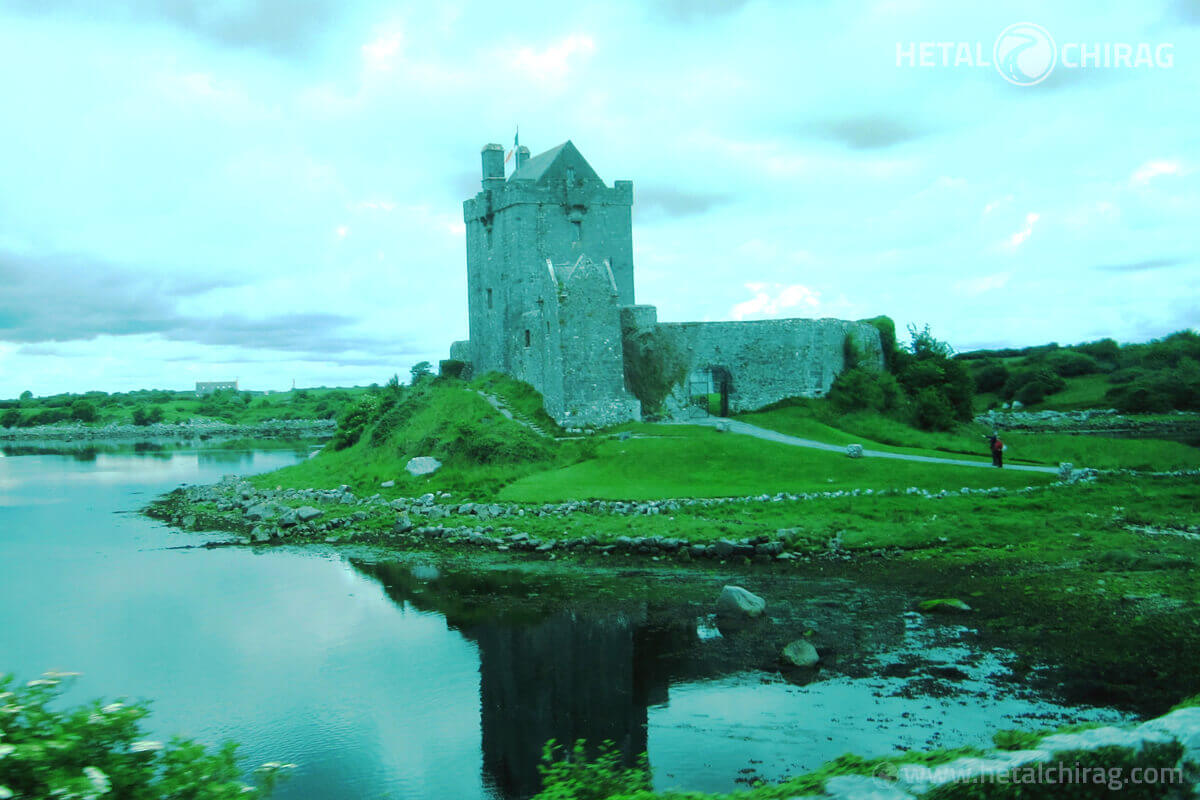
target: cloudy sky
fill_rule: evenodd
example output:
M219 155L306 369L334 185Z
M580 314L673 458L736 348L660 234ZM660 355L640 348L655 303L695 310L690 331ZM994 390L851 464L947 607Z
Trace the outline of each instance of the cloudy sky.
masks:
M925 323L959 349L1113 337L1134 342L1199 324L1200 301L1200 0L963 3L959 0L666 0L590 3L405 3L365 0L0 0L0 395L189 386L194 381L238 378L245 389L381 383L420 360L435 361L467 333L462 200L478 190L479 148L491 140L510 145L516 124L534 154L571 138L604 179L634 181L636 294L669 321L890 314L900 326ZM998 33L1025 20L1045 27L1066 57L1070 46L1154 48L1153 62L1056 69L1038 86L1010 85L990 63Z

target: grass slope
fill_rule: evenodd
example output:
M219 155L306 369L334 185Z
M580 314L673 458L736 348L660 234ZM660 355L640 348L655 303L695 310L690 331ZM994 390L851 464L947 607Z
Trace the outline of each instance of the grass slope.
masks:
M523 475L555 466L563 460L578 456L578 448L557 446L497 412L474 390L457 380L428 380L415 387L401 387L383 392L372 420L354 445L338 451L329 446L308 461L254 478L256 485L298 488L333 488L346 483L359 492L376 490L382 482L395 481L399 494L418 494L433 490L467 491L486 497L503 485ZM445 465L431 476L413 477L404 470L410 458L433 455Z
M835 414L825 401L803 401L776 409L740 415L739 420L791 435L837 444L861 443L869 449L927 455L948 455L969 460L986 460L986 427L968 424L952 432L923 432L882 415L871 413ZM1154 439L1126 439L1093 435L1009 431L1003 433L1006 463L1055 465L1064 462L1100 469L1127 469L1150 470L1193 469L1200 467L1200 449L1177 442Z
M668 497L711 497L860 488L907 488L913 486L935 490L966 487L1016 487L1049 483L1054 476L881 459L848 459L842 454L790 446L693 426L646 426L639 429L655 435L623 441L609 440L599 446L595 458L562 468L534 473L501 490L500 499L521 502L545 502L578 499L648 499Z

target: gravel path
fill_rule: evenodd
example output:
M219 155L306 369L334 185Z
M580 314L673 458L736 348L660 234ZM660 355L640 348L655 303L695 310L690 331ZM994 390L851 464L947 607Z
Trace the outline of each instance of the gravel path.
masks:
M672 424L704 425L714 427L722 422L728 424L730 432L789 445L842 453L846 452L845 445L835 445L792 436L756 426L741 421L724 418L707 417ZM887 458L910 461L993 469L990 462L976 461L871 450L863 448L863 457ZM1056 474L1059 469L1050 466L1006 465L1003 469Z

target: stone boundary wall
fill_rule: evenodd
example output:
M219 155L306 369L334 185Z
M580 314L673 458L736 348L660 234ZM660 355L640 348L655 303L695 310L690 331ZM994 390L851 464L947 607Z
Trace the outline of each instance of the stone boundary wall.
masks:
M828 391L834 379L844 368L844 345L847 335L852 335L867 364L883 369L882 347L878 331L871 323L824 318L720 322L657 323L655 331L688 362L691 376L717 366L727 370L731 379L729 405L731 413L755 410L788 397L820 397ZM677 385L667 406L674 412L683 412L690 404L688 385Z

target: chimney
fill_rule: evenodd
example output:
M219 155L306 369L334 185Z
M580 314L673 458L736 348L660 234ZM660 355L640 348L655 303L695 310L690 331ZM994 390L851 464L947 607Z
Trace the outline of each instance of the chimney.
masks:
M529 158L530 156L530 149L523 145L517 148L516 153L516 169L520 169Z
M487 189L505 181L504 149L500 144L490 143L483 148L481 153L482 167L482 187Z

